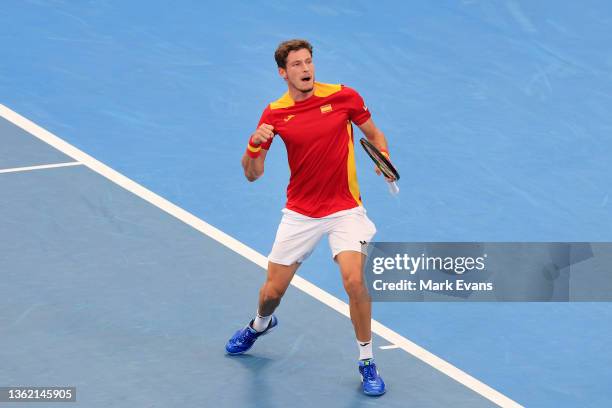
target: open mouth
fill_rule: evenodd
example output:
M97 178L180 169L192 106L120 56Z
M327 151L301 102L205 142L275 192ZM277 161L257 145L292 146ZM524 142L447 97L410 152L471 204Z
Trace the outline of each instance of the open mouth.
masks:
M304 82L308 82L313 78L310 76L304 76L306 77L302 77L301 80Z

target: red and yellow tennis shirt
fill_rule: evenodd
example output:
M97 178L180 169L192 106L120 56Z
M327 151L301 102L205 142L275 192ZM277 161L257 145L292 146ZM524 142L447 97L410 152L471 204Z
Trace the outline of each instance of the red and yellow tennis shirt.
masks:
M262 114L258 127L263 123L272 124L275 133L281 137L286 145L291 176L287 190L287 199L286 208L310 217L320 218L333 213L362 205L356 173L352 122L358 125L365 123L371 116L361 97L355 90L342 85L326 84L315 82L314 95L303 101L294 101L287 91L280 99L268 105ZM272 140L262 145L262 149L269 149Z

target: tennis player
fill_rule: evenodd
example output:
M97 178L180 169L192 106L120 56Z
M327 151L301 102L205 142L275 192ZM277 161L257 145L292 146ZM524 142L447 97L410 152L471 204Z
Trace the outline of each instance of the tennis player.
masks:
M333 258L338 265L349 300L350 312L359 351L358 369L361 375L363 392L368 395L382 395L385 391L385 385L377 370L373 357L371 327L371 303L362 275L362 266L365 257L361 245L371 240L377 230L363 207L356 175L352 122L356 125L375 146L388 155L385 135L376 127L362 98L355 90L346 86L316 82L311 44L304 40L290 40L280 44L274 54L279 73L286 83L289 91L265 108L257 128L250 138L242 163L246 179L254 181L264 174L264 161L275 135L280 135L286 147L291 176L287 190L287 200L273 246L268 258L267 278L260 290L256 316L242 329L237 331L226 344L227 354L240 354L248 351L259 337L268 333L279 324L273 314L298 268L309 256L320 239L327 234Z

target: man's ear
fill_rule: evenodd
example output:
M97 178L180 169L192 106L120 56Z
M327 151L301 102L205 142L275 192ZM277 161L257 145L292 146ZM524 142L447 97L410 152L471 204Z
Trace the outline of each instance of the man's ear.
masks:
M280 67L278 69L279 74L283 79L287 80L287 74L285 69Z

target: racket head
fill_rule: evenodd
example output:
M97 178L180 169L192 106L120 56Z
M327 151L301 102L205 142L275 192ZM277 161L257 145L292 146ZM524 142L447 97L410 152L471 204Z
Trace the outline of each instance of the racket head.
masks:
M361 138L360 142L363 148L368 155L376 165L383 174L386 177L395 181L399 180L400 178L399 172L397 170L391 163L388 158L384 155L371 143L365 138Z

